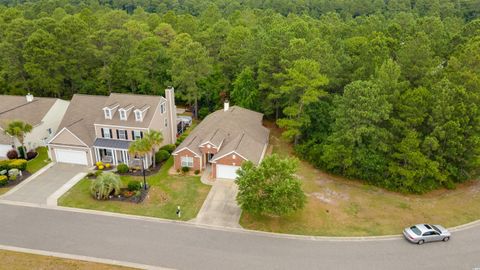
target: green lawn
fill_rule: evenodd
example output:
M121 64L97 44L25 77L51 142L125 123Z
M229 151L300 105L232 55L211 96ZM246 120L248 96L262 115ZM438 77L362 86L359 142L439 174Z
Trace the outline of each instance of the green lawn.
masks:
M39 153L38 154L35 158L27 162L27 171L32 174L36 172L51 162L50 161L48 157L47 150L48 152L47 147L40 147L35 150ZM9 187L1 187L0 190L0 195L1 195L9 191L12 187L13 186Z
M328 174L312 167L308 162L300 161L298 175L302 181L304 191L307 195L307 203L304 209L290 216L280 217L256 216L243 212L240 223L243 227L250 229L285 233L311 235L344 236L362 236L400 234L403 228L412 224L424 222L442 224L449 227L467 223L480 218L480 181L474 181L458 186L456 190L439 190L423 195L409 195L401 194L364 184L360 181L346 179ZM280 137L280 130L271 127L271 143L273 147L273 152L286 156L293 156L292 146Z
M0 269L31 270L29 269L44 269L67 270L75 269L78 270L114 270L116 269L121 270L134 269L125 267L109 265L97 263L82 261L46 256L17 252L2 250L0 250L0 260L1 262Z
M173 164L173 160L171 157L163 166L158 173L147 178L147 181L151 187L148 197L141 204L113 201L98 201L92 198L89 192L90 184L92 180L84 179L79 182L59 199L59 205L63 206L81 208L105 211L129 214L155 217L171 219L178 219L176 215L176 209L179 205L182 210L182 215L181 220L188 220L194 218L197 214L205 199L211 187L201 183L199 176L176 176L168 175L168 170ZM142 177L121 176L122 182L126 186L129 181L134 179L142 182Z
M27 171L33 174L45 166L50 162L47 152L48 151L47 147L40 147L35 150L39 153L38 154L34 159L28 161L27 166Z

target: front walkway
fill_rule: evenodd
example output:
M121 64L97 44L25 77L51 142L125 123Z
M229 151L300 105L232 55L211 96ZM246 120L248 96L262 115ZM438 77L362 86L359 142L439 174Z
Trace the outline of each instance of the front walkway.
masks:
M48 198L68 182L76 175L87 170L87 167L81 165L77 165L61 163L57 163L30 181L24 180L28 182L21 186L16 190L12 190L1 197L1 199L12 201L41 204L46 204Z
M241 213L241 210L236 201L236 197L238 192L238 187L233 180L220 179L216 179L207 197L194 222L198 224L210 225L226 227L240 228L239 221Z

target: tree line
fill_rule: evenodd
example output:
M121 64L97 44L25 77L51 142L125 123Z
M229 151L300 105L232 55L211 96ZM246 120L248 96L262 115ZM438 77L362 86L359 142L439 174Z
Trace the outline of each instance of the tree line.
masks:
M202 117L220 107L225 99L241 106L262 112L284 129L284 136L292 141L299 156L320 168L352 178L360 178L373 184L406 192L425 192L442 186L452 188L458 183L478 177L480 164L480 3L467 0L361 0L259 1L241 0L94 1L54 0L22 1L2 0L0 4L0 94L24 94L31 91L34 95L68 98L76 93L93 94L107 94L111 92L127 92L143 94L162 94L166 86L176 86L178 101L194 106L195 115Z

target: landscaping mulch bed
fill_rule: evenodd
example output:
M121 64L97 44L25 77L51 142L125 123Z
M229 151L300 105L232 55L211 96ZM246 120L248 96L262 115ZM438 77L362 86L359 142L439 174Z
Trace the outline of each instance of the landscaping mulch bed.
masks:
M13 187L19 184L29 178L32 174L27 171L22 171L22 176L20 177L19 175L15 181L11 181L9 180L6 185L2 186L0 186L2 188L8 188Z
M122 188L120 194L109 199L111 201L120 201L125 202L138 203L136 204L143 202L144 200L148 195L148 193L150 189L150 187L147 187L147 190L143 189L143 187L140 191L140 194L137 196L135 195L127 197L124 194L129 191L128 190L127 188Z
M160 162L162 163L158 163L155 167L150 167L149 169L145 170L145 176L150 176L156 174L161 168L165 162ZM125 176L143 176L142 170L141 169L139 170L132 170L126 173L120 173L116 172L117 174Z

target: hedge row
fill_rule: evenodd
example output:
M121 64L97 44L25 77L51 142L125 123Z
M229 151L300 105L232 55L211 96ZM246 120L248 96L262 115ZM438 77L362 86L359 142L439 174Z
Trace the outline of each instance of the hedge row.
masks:
M17 169L21 171L25 171L27 167L27 161L24 159L13 159L11 160L1 160L0 163L0 171L13 169Z

